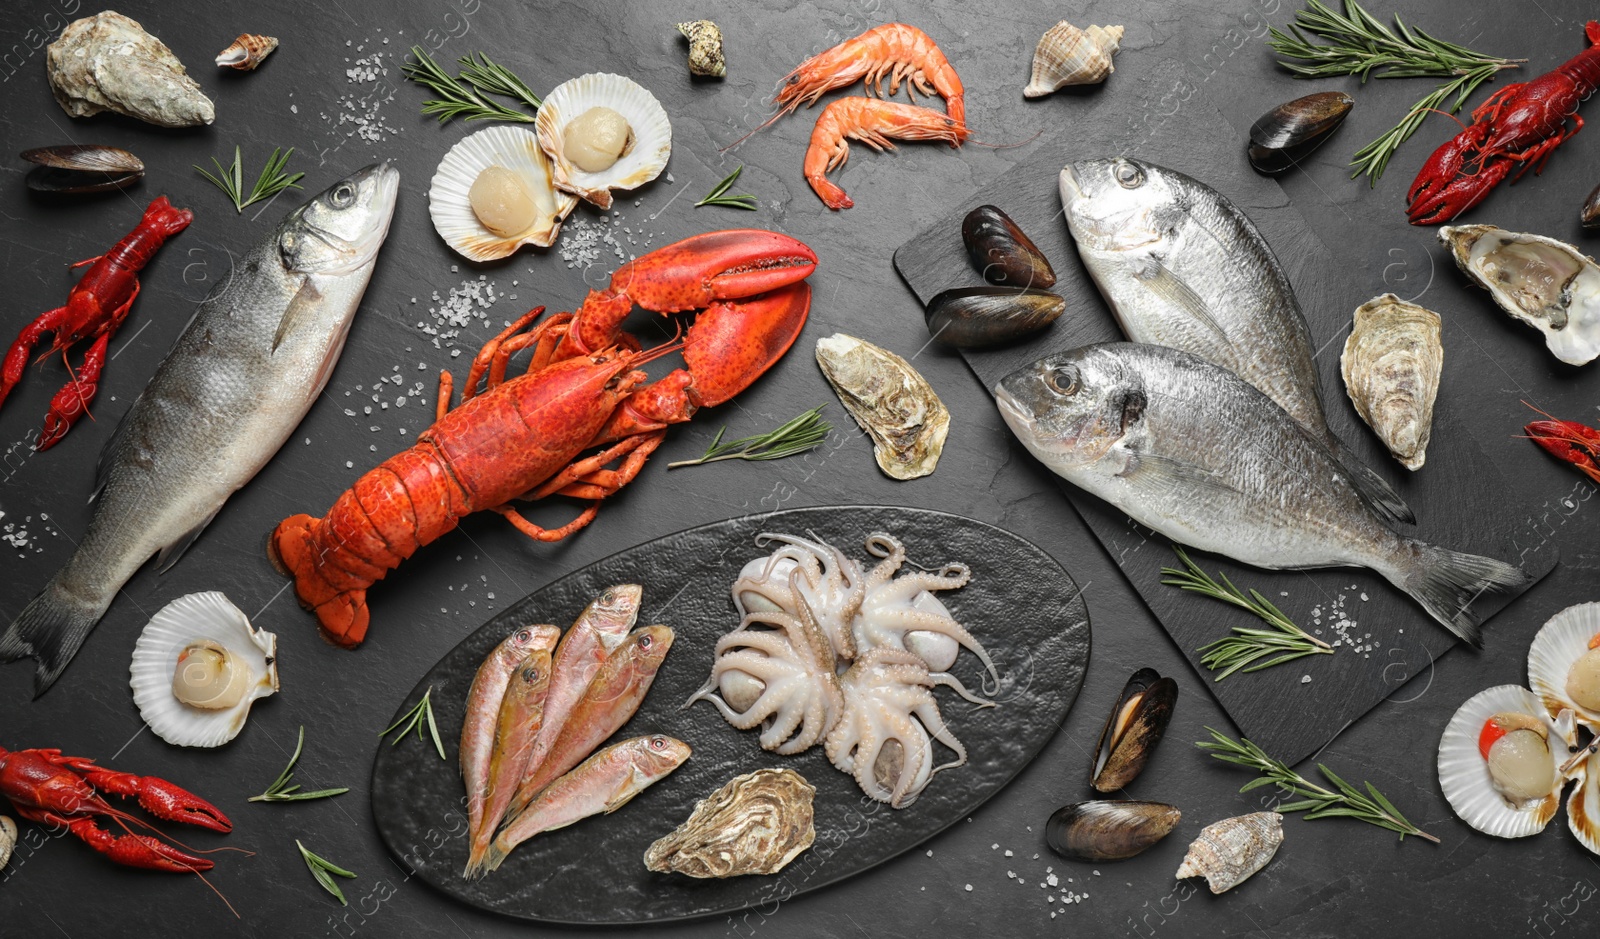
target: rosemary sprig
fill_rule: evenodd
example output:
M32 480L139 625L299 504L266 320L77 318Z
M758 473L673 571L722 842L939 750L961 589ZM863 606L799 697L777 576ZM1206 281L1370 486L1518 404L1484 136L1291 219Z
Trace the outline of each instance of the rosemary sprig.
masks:
M342 906L348 906L347 901L341 889L332 879L331 874L346 878L356 878L356 874L332 863L308 850L298 838L296 844L303 859L313 876L325 890L339 900Z
M721 428L704 455L699 458L669 463L668 468L697 465L731 459L758 461L778 459L808 451L820 445L832 429L831 424L819 418L825 404L805 412L771 431L721 443L726 427Z
M299 784L290 784L295 766L302 752L304 737L304 727L300 725L296 749L283 770L274 782L263 793L247 798L252 802L274 802L311 800L339 795L349 791L347 787L334 788L301 792Z
M1352 178L1366 174L1374 186L1396 149L1420 127L1431 108L1456 113L1475 89L1502 69L1515 68L1525 60L1491 56L1436 38L1419 29L1408 27L1395 15L1393 31L1352 0L1343 0L1343 15L1318 0L1308 0L1286 31L1271 28L1268 44L1281 58L1278 62L1298 77L1311 79L1354 74L1364 83L1369 78L1441 77L1451 79L1410 110L1398 125L1361 149L1354 157ZM1329 43L1318 44L1308 33ZM1452 94L1455 100L1445 107Z
M425 723L441 760L447 759L437 727L431 705L431 685L418 702L395 722L379 734L380 738L387 736L392 731L400 727L400 733L391 741L391 745L396 745L408 736L410 731L415 727L419 739L423 739L423 727Z
M743 165L741 164L725 178L704 198L695 204L695 207L710 205L738 208L752 211L758 208L757 197L747 194L725 195L742 173Z
M1209 670L1221 672L1213 681L1220 681L1237 671L1254 672L1312 654L1333 654L1332 647L1304 631L1258 591L1252 588L1248 596L1234 586L1225 574L1220 575L1220 583L1204 572L1187 554L1181 546L1173 545L1184 569L1164 567L1162 583L1198 593L1244 609L1269 624L1273 629L1233 627L1230 634L1200 648L1202 664ZM1269 656L1275 656L1263 662L1256 661Z
M1349 817L1399 833L1401 840L1409 834L1437 843L1439 839L1410 823L1397 808L1369 782L1364 782L1365 793L1352 786L1322 764L1316 764L1322 774L1336 789L1329 789L1311 782L1282 762L1271 757L1248 739L1234 740L1208 726L1214 740L1197 742L1196 746L1222 761L1255 769L1261 775L1240 789L1241 793L1268 785L1277 785L1281 790L1303 796L1301 800L1277 805L1274 810L1282 813L1305 811L1307 820L1338 816Z
M219 172L215 176L198 165L193 166L203 176L227 194L235 206L237 212L242 213L243 208L271 197L288 188L300 189L298 182L305 173L287 174L283 171L295 148L290 148L286 151L275 148L247 197L243 185L242 157L240 147L236 146L234 158L230 166L225 167L213 156L213 162Z
M534 115L507 106L485 96L491 94L514 98L536 110L543 103L520 78L482 53L457 59L461 69L458 76L452 77L419 46L412 46L411 53L414 59L403 64L402 71L405 77L426 87L441 97L423 102L422 113L438 117L441 124L459 116L466 121L485 120L530 123L536 119Z

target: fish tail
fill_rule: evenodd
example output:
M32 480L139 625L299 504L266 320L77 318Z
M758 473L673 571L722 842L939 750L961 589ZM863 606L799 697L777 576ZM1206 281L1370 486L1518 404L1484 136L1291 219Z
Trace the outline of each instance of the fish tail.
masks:
M0 637L0 660L11 662L30 655L38 662L35 677L35 698L41 696L56 681L79 650L89 633L102 617L109 603L80 598L62 587L57 579L53 579L28 605Z
M510 851L510 846L502 847L501 839L497 838L486 849L480 866L478 876L495 870L499 867Z
M1335 458L1346 471L1351 481L1364 501L1386 522L1393 523L1416 524L1416 517L1413 511L1386 480L1345 447L1337 438L1333 438Z
M1426 609L1428 613L1456 635L1476 648L1482 646L1481 624L1486 615L1474 609L1474 604L1484 595L1517 595L1533 583L1535 578L1518 567L1490 558L1458 552L1417 541L1407 541L1410 557L1405 563L1395 583Z

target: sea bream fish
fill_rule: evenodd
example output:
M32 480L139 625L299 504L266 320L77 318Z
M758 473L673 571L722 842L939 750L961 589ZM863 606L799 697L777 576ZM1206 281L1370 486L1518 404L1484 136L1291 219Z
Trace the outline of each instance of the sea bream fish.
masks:
M98 462L92 519L71 558L0 636L0 659L36 658L35 692L41 695L58 678L126 581L154 554L162 571L174 564L235 491L247 483L279 450L324 388L335 365L389 229L398 190L399 173L385 162L355 172L289 213L270 235L248 252L207 297L107 443Z
M1270 570L1347 566L1371 568L1413 598L1434 618L1472 645L1481 645L1481 614L1474 607L1485 594L1518 594L1534 581L1525 571L1497 560L1444 549L1395 532L1358 494L1348 471L1325 446L1268 397L1230 371L1182 351L1146 344L1108 343L1047 356L1002 378L993 390L1004 420L1023 445L1053 472L1177 542Z
M1383 478L1349 454L1327 425L1309 327L1288 278L1254 223L1220 193L1184 174L1133 158L1081 160L1063 168L1059 182L1065 217L1083 263L1130 341L1179 348L1230 370L1272 398L1337 457L1364 498L1386 519L1414 523L1414 514Z

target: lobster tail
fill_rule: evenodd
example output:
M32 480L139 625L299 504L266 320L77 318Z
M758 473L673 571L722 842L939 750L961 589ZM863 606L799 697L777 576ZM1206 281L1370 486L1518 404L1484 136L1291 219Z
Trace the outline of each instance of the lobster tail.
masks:
M326 574L339 568L317 563L317 559L326 555L317 548L317 534L323 527L323 522L308 515L300 514L286 519L277 526L268 542L268 557L280 573L294 578L295 592L302 606L316 614L326 639L350 649L363 641L369 622L369 614L365 599L365 586L335 586Z

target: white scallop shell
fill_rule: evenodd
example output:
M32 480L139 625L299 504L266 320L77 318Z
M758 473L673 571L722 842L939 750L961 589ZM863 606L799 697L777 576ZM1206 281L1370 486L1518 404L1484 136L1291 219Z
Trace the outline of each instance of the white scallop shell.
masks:
M1568 801L1568 824L1571 831L1585 847L1593 853L1600 854L1600 752L1589 757L1576 771L1578 783Z
M562 220L577 206L577 198L555 187L553 169L532 130L511 125L495 125L463 138L442 158L429 189L429 211L436 231L454 250L474 261L488 261L506 257L527 243L546 248L557 240ZM500 236L488 230L477 217L470 204L469 191L479 174L491 166L500 166L520 176L539 211L530 229L510 236Z
M1514 685L1502 685L1489 688L1469 699L1455 713L1441 737L1438 752L1438 770L1441 788L1457 817L1481 832L1504 838L1520 838L1540 833L1560 808L1560 792L1567 779L1558 774L1556 787L1546 798L1523 809L1514 808L1496 790L1489 775L1488 766L1478 750L1478 740L1485 721L1497 713L1517 712L1540 718L1550 727L1551 758L1558 767L1569 755L1563 741L1570 745L1572 733L1570 716L1559 724L1550 718L1539 698L1527 689Z
M1540 630L1530 645L1528 660L1529 686L1543 701L1546 708L1554 716L1564 709L1570 709L1593 729L1600 730L1600 712L1580 707L1567 696L1566 680L1573 663L1589 650L1588 643L1600 630L1600 601L1571 606L1552 617Z
M142 718L156 735L175 746L216 747L233 739L243 727L253 701L277 692L276 634L253 628L244 614L219 591L188 594L167 604L147 624L134 647L129 680ZM201 638L214 641L248 664L255 683L238 704L229 709L209 710L183 705L172 693L172 683L179 653L190 643Z
M631 190L656 178L666 166L671 150L671 126L667 114L653 94L627 77L607 73L591 73L564 82L543 99L535 124L541 146L554 165L554 185L602 208L611 208L611 190ZM583 171L565 159L563 129L573 120L595 107L607 107L621 114L633 131L633 148L608 169L597 173Z

